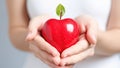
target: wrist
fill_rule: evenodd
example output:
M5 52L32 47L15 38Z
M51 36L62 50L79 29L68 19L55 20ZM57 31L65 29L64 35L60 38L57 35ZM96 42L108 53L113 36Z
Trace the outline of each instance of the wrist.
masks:
M98 30L97 39L97 41L95 50L95 54L104 56L108 56L112 55L109 51L108 47L105 43L104 45L105 41L106 36L105 38L106 35L106 32L102 30Z

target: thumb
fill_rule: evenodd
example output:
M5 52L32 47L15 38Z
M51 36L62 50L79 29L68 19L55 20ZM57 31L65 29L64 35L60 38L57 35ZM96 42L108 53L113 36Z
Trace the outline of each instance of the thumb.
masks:
M33 31L29 31L27 37L26 36L26 41L29 41L34 39L34 38L37 34L37 30L31 30Z
M40 16L39 16L37 17L36 17L30 20L32 21L29 22L28 31L29 29L28 34L28 36L27 34L26 40L29 41L33 39L35 39L33 38L37 35L39 27L40 27L42 23L41 20Z
M26 38L27 41L34 39L34 37L38 34L38 30L42 30L41 29L43 25L46 21L47 20L50 18L49 15L45 15L41 16L38 16L32 19L29 24L28 30L29 30L28 34Z
M88 31L86 35L86 37L89 43L92 44L96 44L97 39L96 38L95 34L94 34L89 31Z
M92 44L96 44L97 40L97 27L96 29L94 28L93 30L93 26L86 26L87 31L86 32L86 37L89 43Z
M49 19L49 16L43 15L45 16L38 16L32 19L29 23L28 29L28 31L29 29L28 34L26 38L26 41L30 41L30 40L34 39L34 38L37 34L39 29L40 30L42 27L44 22L45 24L45 21Z
M84 26L82 19L81 21L80 17L76 17L78 18L75 18L75 21L78 23L80 32L81 34L86 32L85 24Z

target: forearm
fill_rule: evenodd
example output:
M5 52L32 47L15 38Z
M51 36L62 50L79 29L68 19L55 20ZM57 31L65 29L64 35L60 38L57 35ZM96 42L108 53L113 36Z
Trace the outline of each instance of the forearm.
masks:
M96 50L99 54L108 55L116 54L116 53L120 52L120 29L111 29L113 30L109 30L105 32L101 31L98 33L98 40L96 48Z
M9 29L9 33L10 39L13 45L18 49L24 51L29 51L29 47L28 49L29 46L27 42L25 40L28 30L27 28L21 27L17 27L15 28L11 28Z

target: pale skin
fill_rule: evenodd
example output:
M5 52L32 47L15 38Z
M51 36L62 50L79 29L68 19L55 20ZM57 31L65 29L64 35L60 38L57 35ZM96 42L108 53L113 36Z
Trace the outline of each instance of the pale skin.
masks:
M93 56L94 54L94 49L96 54L104 56L109 56L120 52L120 41L119 43L120 37L120 6L120 0L112 0L112 5L110 14L107 26L107 30L105 31L100 30L97 25L97 21L95 20L91 17L87 15L85 15L79 16L75 18L75 21L78 22L81 27L81 29L83 33L86 31L87 31L86 37L85 39L83 35L82 38L84 39L80 39L76 44L69 48L63 51L64 52L60 55L58 51L48 43L37 33L38 27L41 27L41 29L44 23L44 22L50 18L52 17L44 15L43 16L39 16L34 18L30 21L30 20L27 13L25 3L26 5L26 0L7 0L8 9L9 19L9 33L11 41L17 49L19 49L23 51L26 51L34 53L37 58L38 58L48 65L53 68L70 68L75 64L90 56ZM91 44L90 46L88 43L88 42ZM26 38L27 42L25 40ZM95 49L96 46L96 51ZM27 35L27 39L26 37ZM44 48L43 46L44 44ZM39 23L39 26L38 25ZM46 56L48 57L45 57ZM61 66L58 66L59 65Z

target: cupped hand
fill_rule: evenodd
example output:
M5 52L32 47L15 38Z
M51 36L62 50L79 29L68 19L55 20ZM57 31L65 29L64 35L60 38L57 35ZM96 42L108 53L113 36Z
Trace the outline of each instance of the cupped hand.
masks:
M93 56L94 54L94 52L97 40L97 30L98 28L97 21L91 17L87 15L83 15L81 16L80 16L75 19L78 24L79 24L81 28L80 28L82 32L82 34L81 34L78 42L74 45L69 48L68 48L62 52L61 56L62 58L60 64L60 65L64 66L69 65L73 65L85 59L90 56Z
M50 16L45 15L43 16L39 16L34 18L30 21L28 29L29 30L28 37L27 35L26 40L31 44L29 46L32 53L35 53L33 54L41 60L48 65L52 67L57 67L58 63L59 65L60 59L60 55L58 51L52 46L43 39L40 35L39 30L41 30L42 27L47 20L51 18Z
M61 60L60 54L57 50L57 49L52 46L47 42L46 42L40 34L39 32L43 26L46 21L51 18L53 18L47 15L43 15L45 16L39 16L34 18L30 21L28 29L29 31L27 37L26 36L26 41L28 41L30 45L29 46L29 47L31 51L34 55L45 63L49 66L53 68L72 68L72 65L65 66L61 66L59 65Z
M61 60L60 55L55 48L50 45L49 43L45 42L45 40L41 37L37 35L34 39L34 40L30 42L30 48L31 50L37 58L38 58L42 61L49 66L53 68L71 68L72 66L71 65L62 67L63 66L59 66Z

